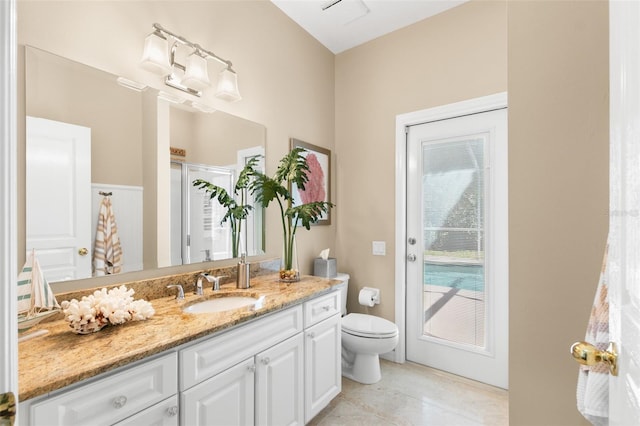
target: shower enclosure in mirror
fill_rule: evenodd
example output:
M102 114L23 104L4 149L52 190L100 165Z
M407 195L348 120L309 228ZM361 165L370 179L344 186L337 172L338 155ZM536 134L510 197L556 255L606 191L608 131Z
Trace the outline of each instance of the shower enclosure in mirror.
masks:
M264 172L264 156L260 147L237 154L240 160L236 166L222 167L187 163L172 161L171 166L171 257L172 265L186 264L231 258L233 237L229 219L222 222L227 210L214 198L210 198L209 194L193 185L194 180L201 179L222 188L229 194L233 194L238 174L247 160L254 157L258 159L257 170ZM264 254L263 239L263 208L255 208L256 202L249 197L249 204L254 207L242 225L242 231L239 237L239 253L246 253L250 255Z
M166 122L158 122L158 91L152 88L137 91L119 84L117 76L30 46L24 46L25 112L31 121L65 127L85 129L86 176L73 184L66 178L80 176L70 172L64 175L49 168L59 156L53 150L55 144L50 144L46 155L38 160L37 154L45 152L38 144L49 143L57 137L41 133L36 141L24 141L24 151L20 155L25 178L18 182L19 197L25 200L24 207L19 206L19 268L24 263L27 251L38 244L38 240L60 228L71 235L79 225L89 237L78 243L68 241L58 244L46 242L49 252L40 260L49 281L76 280L96 276L85 264L92 258L99 207L103 197L99 192L110 193L122 249L122 272L148 270L190 262L224 259L230 257L224 230L212 215L210 225L190 226L190 255L174 256L176 240L179 247L187 237L181 233L173 236L171 244L160 243L158 239L176 231L171 224L175 218L157 219L170 216L157 200L170 198L172 185L169 155L158 150L157 139L162 138L187 153L182 162L217 171L231 183L242 160L257 155L264 156L266 135L265 126L219 111L205 113L194 108L189 101L171 106ZM249 255L262 254L264 245L262 216L260 212L248 222L244 247ZM58 208L65 202L67 207L81 205L73 219ZM60 267L61 260L70 265L83 264L81 272L72 272ZM81 194L77 188L84 188Z

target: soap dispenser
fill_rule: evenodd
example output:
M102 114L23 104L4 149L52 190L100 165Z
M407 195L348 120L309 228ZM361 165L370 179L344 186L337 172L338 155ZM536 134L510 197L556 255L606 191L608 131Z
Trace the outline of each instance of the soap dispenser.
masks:
M243 253L240 260L237 265L237 277L236 288L241 289L246 289L250 288L250 264L246 260L246 253Z

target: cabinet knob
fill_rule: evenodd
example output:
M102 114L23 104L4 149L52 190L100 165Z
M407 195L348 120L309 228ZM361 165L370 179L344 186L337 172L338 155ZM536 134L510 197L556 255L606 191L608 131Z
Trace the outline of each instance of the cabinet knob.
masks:
M255 364L253 364L248 366L247 365L247 370L250 372L255 372L256 368Z
M124 395L118 397L113 400L113 406L117 409L124 407L127 401L127 400L126 396L122 396Z
M314 337L315 339L315 332L309 332L308 335L308 337L313 339Z
M326 305L324 307L323 305L323 309L326 311L329 311L330 310L330 306Z
M166 413L167 411L167 416L170 417L176 416L178 413L178 406L173 406L168 408L167 407Z
M270 358L268 357L263 357L261 361L264 365L268 365L270 362Z

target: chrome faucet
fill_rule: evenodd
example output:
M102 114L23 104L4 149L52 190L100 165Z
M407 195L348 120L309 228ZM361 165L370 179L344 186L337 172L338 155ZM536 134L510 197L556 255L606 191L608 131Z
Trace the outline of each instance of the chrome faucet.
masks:
M198 280L196 288L196 292L201 291L202 291L202 277L206 278L209 282L213 283L212 290L216 291L220 290L220 279L228 276L213 276L207 273L202 273L198 276ZM196 293L199 294L203 294L201 293ZM199 288L200 290L197 289Z
M182 285L177 284L175 285L168 285L167 288L178 288L178 294L176 295L176 299L179 300L183 300L184 298L184 293Z
M212 277L213 281L213 291L221 290L220 289L220 279L223 278L228 277L226 276L214 276Z
M203 295L202 279L204 278L208 281L210 282L214 282L213 277L211 276L207 273L200 273L197 280L196 287L194 293L197 295Z

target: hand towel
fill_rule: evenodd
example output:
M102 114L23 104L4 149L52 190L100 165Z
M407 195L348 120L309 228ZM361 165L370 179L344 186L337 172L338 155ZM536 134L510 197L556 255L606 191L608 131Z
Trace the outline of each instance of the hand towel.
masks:
M94 272L95 276L100 276L120 273L122 268L122 250L118 235L116 222L110 198L109 196L105 196L102 201L100 206L97 227L93 257Z
M595 426L608 426L609 392L609 367L604 363L600 363L594 366L580 366L579 371L577 390L577 406L580 413ZM607 248L605 252L600 276L593 305L590 316L584 341L591 343L601 350L606 350L609 344L609 309L607 275Z

